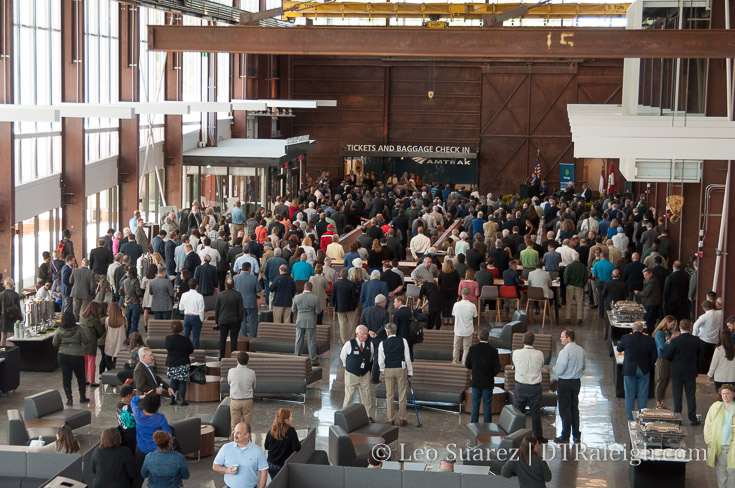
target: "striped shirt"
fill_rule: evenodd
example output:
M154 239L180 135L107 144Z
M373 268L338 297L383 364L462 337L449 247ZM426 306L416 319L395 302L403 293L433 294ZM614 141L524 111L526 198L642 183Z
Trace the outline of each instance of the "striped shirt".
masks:
M253 399L253 392L256 385L256 376L253 370L249 369L247 366L238 364L235 368L231 368L228 373L228 383L230 387L230 395L233 400Z

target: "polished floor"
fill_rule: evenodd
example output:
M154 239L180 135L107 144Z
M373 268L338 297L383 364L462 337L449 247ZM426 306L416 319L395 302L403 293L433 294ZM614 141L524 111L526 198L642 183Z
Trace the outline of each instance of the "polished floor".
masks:
M629 486L628 463L621 454L628 439L623 399L614 397L613 372L613 359L603 338L604 332L596 310L587 309L584 324L576 328L579 343L587 352L587 364L580 395L580 411L583 448L573 449L549 443L545 450L554 478L547 486L568 487L620 488ZM277 409L286 406L293 409L294 426L298 429L318 428L317 448L327 450L329 425L333 423L333 412L341 407L344 393L343 371L339 363L337 333L333 328L333 345L328 357L322 357L322 365L329 371L320 382L310 387L305 405L272 400L256 400L253 428L255 442L261 446ZM419 408L422 426L417 429L415 415L409 410L409 425L402 428L398 443L407 454L418 448L435 449L439 460L448 450L466 447L465 425L469 420L469 414L456 414ZM116 425L114 408L118 400L116 395L97 388L90 392L91 401L88 407L93 413L92 434L78 436L84 450L98 440L100 432L107 427ZM8 408L23 408L23 397L45 389L61 389L61 375L58 370L53 373L22 372L20 389L0 399L0 414ZM191 478L184 486L222 487L222 477L211 470L211 457L189 461ZM686 486L716 486L715 472L702 461L694 461L687 466ZM176 420L200 413L213 413L216 403L171 407L164 403L161 411L170 419ZM715 399L714 388L707 381L699 381L697 389L698 413L703 415ZM560 423L555 411L549 408L544 411L544 436L553 438L560 433ZM685 424L690 433L686 441L689 448L704 448L702 426L693 427ZM385 420L384 402L380 402L377 421ZM547 325L544 332L558 334L562 327ZM0 438L5 439L6 422L0 422ZM529 330L541 332L541 325L531 325ZM554 343L554 363L559 340ZM86 433L86 429L80 429L80 434Z

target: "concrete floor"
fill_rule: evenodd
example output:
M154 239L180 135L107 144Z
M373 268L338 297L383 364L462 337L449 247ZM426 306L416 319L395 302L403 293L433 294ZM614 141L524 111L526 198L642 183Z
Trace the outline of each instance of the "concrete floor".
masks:
M579 343L587 352L587 369L583 378L580 396L581 431L586 454L575 460L575 450L550 443L546 447L553 478L550 487L628 487L628 462L624 460L610 460L611 452L622 450L628 439L623 399L614 398L613 359L609 356L603 328L595 310L587 309L584 325L575 328ZM297 429L318 429L317 448L327 450L328 428L333 422L334 411L341 408L344 393L343 372L338 359L339 347L336 328L333 328L332 348L328 357L322 357L322 365L328 372L320 382L311 386L305 406L274 400L256 400L253 428L255 442L261 446L276 412L280 407L289 406L293 409L294 425ZM469 422L469 414L456 414L420 408L422 427L417 429L415 415L409 410L409 425L402 428L398 443L409 453L418 448L435 448L440 459L452 443L460 448L466 447L465 424ZM97 441L102 429L116 425L114 408L118 400L117 395L97 388L88 393L93 419L91 436L79 435L83 451ZM23 397L47 389L61 389L61 375L59 370L53 373L22 372L20 389L0 399L0 412L3 416L8 408L23 408ZM191 477L184 485L210 488L222 486L222 477L211 470L211 457L189 461ZM688 464L686 479L687 486L716 486L715 471L707 467L703 460ZM171 421L202 413L212 414L217 403L195 404L172 407L165 402L161 410ZM698 413L704 415L715 398L714 388L701 376L697 389ZM546 409L543 417L545 437L552 439L560 433L560 422L552 409ZM690 434L686 441L689 448L704 448L702 426L692 427L685 422ZM377 421L385 421L384 401L380 403ZM559 335L560 326L547 326L545 332ZM0 421L0 438L6 439L6 423ZM529 330L541 333L541 325L530 325ZM560 343L555 339L552 365Z

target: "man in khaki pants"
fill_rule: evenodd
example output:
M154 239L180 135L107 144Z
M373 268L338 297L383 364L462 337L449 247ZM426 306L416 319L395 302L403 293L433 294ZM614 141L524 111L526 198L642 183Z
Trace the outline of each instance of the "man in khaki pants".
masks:
M230 404L231 426L233 432L237 423L244 422L251 425L253 409L253 392L256 385L256 376L254 372L247 367L249 357L246 352L240 352L237 357L238 365L234 368L230 369L228 373L228 382L230 389L231 402Z
M368 339L368 328L363 325L358 325L355 331L355 338L345 342L340 354L340 359L345 370L345 395L342 408L346 407L351 403L355 389L359 390L361 402L365 408L370 422L374 421L373 413L375 409L370 384L373 356L373 345Z
M386 391L387 415L387 423L392 425L396 422L393 402L394 398L394 390L397 384L399 399L399 411L398 416L401 426L407 425L406 404L407 399L408 381L412 376L413 372L408 343L405 339L396 336L396 324L389 323L385 327L388 338L379 344L378 360L380 370L384 375Z

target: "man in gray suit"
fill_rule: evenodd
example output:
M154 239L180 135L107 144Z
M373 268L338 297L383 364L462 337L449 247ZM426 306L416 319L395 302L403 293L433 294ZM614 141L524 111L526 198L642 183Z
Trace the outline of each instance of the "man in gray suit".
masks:
M144 229L144 222L142 218L137 219L137 226L135 227L134 234L136 243L140 245L143 249L144 254L149 251L149 241Z
M92 300L95 294L96 283L95 279L95 275L93 271L89 269L89 260L85 257L81 263L81 267L74 269L69 279L69 283L72 285L71 294L73 301L73 312L77 322L80 314Z
M294 354L298 356L301 352L304 336L306 333L307 346L312 365L318 365L315 340L316 336L316 325L317 315L322 312L318 297L311 293L312 287L312 283L308 282L304 284L304 292L296 296L293 301L291 311L298 314L296 321L296 335L295 350Z
M258 306L257 301L261 292L261 288L259 283L257 277L250 273L251 265L249 262L244 262L239 274L233 278L235 290L242 295L244 312L245 312L241 325L240 334L243 336L257 337L258 317Z
M164 266L158 268L157 277L148 283L148 289L152 299L152 304L151 309L154 314L155 319L161 319L166 320L172 318L174 291L172 283L167 277L167 268Z

